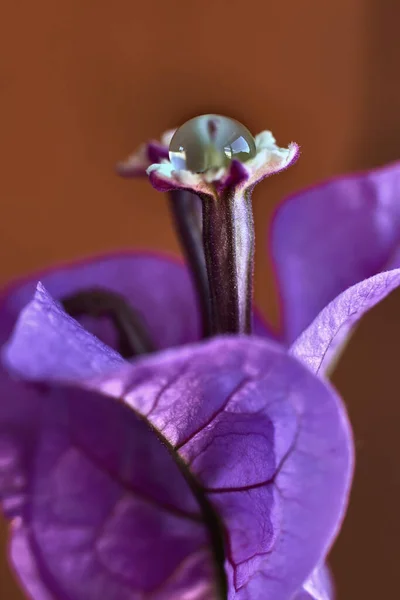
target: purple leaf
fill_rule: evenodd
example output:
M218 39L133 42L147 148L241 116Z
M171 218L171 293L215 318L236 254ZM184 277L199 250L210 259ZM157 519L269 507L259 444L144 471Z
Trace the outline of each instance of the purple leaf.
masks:
M18 284L4 294L0 309L0 341L6 341L11 332L19 313L32 298L39 280L54 299L58 301L62 298L84 289L100 287L122 295L143 319L151 337L159 348L184 344L199 339L200 332L196 301L189 274L186 268L176 260L165 256L148 253L128 253L102 257L58 268L38 275L23 283ZM83 318L81 323L93 333L109 345L113 345L113 339L109 333L109 328L102 320Z
M34 600L61 600L52 594L43 581L31 549L29 542L29 533L21 518L14 520L10 540L9 556L17 577L20 582L22 587L28 592L30 598Z
M61 306L50 297L43 285L39 283L32 301L21 312L15 329L9 341L3 350L5 363L11 365L19 365L14 369L21 377L32 380L80 380L105 371L114 369L125 362L120 355L84 329L77 321L65 313Z
M324 565L316 568L303 586L301 591L296 594L293 600L333 600L334 594L333 586L328 568Z
M381 273L351 287L334 299L317 317L292 345L290 352L300 360L316 374L324 375L335 359L350 331L366 312L381 301L400 285L400 269L395 269L391 271Z
M345 509L352 470L352 451L351 436L343 407L335 393L281 348L271 343L248 337L226 337L140 359L113 372L82 382L105 393L124 398L125 402L146 418L176 450L198 480L222 519L226 534L226 570L229 586L229 600L263 600L267 594L277 600L285 600L299 590L310 573L324 558L337 532ZM21 372L20 357L26 372L40 376L40 369L46 367L46 361L36 361L35 352L10 352L11 346L5 356L15 371ZM111 435L106 447L122 437L118 432L97 425L97 408L93 407L80 422L94 424L89 432L103 431L103 436ZM102 465L105 459L101 452L101 438L94 437L89 446L97 448ZM47 488L57 488L46 480L37 492L43 500ZM79 419L70 413L70 421L76 427ZM50 451L57 451L56 441L51 442ZM91 474L85 472L82 481L88 481ZM44 349L47 337L42 337L41 342ZM40 514L48 513L46 506ZM51 439L47 433L42 439Z
M163 256L141 253L133 253L99 258L90 261L74 264L38 275L9 289L0 300L0 343L4 343L9 337L22 309L33 299L39 278L50 296L57 301L78 291L99 287L122 295L138 313L142 317L151 337L159 349L184 344L200 340L200 323L196 301L189 274L186 268L177 261ZM116 348L115 337L106 319L96 319L82 316L79 320L84 327L109 346ZM257 311L254 317L254 334L273 338L274 336ZM32 330L34 315L31 311L30 319L26 326ZM36 349L40 351L40 334L37 330ZM48 311L60 316L60 310L49 307ZM35 302L32 311L40 307ZM24 323L24 315L19 320ZM34 342L31 331L31 342ZM24 326L20 322L20 330Z
M33 298L21 312L17 320L14 331L2 350L3 361L8 368L20 377L32 380L83 381L108 370L114 369L124 362L120 355L83 328L76 320L67 315L60 305L51 297L43 285L39 283ZM256 330L266 332L261 317L255 316Z
M36 441L36 432L41 404L41 396L31 384L14 381L0 365L0 385L1 389L0 406L0 507L7 518L12 518L20 513L26 500L27 488L28 483L27 474Z
M35 444L30 443L30 458L25 467L25 499L14 516L17 524L11 547L11 559L20 578L35 600L47 600L54 596L58 600L97 600L102 597L123 600L139 600L148 595L158 600L181 598L205 600L216 597L216 570L209 533L199 506L185 478L170 453L144 421L125 405L102 395L80 390L53 387L46 392L42 391L36 421L24 424ZM21 444L29 438L17 422L15 432ZM4 462L0 453L0 476ZM14 402L12 395L5 401Z
M400 266L400 256L393 262L394 256L400 245L400 162L396 164L359 175L353 175L333 180L292 196L279 207L272 228L272 253L275 264L283 308L286 343L291 344L308 327L322 309L347 288L382 271Z
M299 589L312 570L324 557L336 534L345 509L352 468L352 450L351 437L344 409L333 390L275 345L251 338L227 337L140 360L114 376L101 378L96 382L99 389L123 397L128 404L147 418L176 449L198 479L222 518L227 535L226 570L230 587L229 599L242 600L287 599Z

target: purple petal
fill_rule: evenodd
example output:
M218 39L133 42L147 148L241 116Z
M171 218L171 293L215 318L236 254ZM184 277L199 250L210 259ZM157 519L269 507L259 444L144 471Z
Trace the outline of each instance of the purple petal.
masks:
M256 307L254 307L253 316L253 323L252 334L258 337L267 338L276 341L280 341L278 336L272 329L268 323L266 322L261 313Z
M266 589L278 600L296 592L315 565L323 558L336 533L345 505L351 470L351 441L343 410L334 393L276 346L251 338L227 338L143 359L104 378L98 384L99 388L119 396L125 395L126 401L147 418L175 446L201 482L223 519L228 535L226 568L231 588L230 596L242 600L262 598ZM12 356L17 370L20 352ZM84 421L91 421L89 413Z
M57 300L84 289L99 287L118 293L126 298L143 319L151 337L160 349L199 340L200 330L196 301L189 274L186 268L177 261L166 257L143 253L133 253L100 258L63 267L38 275L16 286L4 294L0 307L0 341L4 342L9 337L19 313L26 304L32 299L39 279L52 297ZM83 319L82 324L106 343L112 345L108 327L101 320Z
M168 147L161 143L156 141L152 141L147 143L147 153L149 161L148 165L161 162L169 159L169 151Z
M282 302L286 342L291 344L325 306L347 288L382 271L399 266L400 262L393 264L393 259L400 246L400 162L390 166L366 173L336 179L307 190L288 199L279 207L272 228L272 253L275 264Z
M21 519L16 519L13 523L9 551L11 563L15 570L17 578L22 586L33 600L61 600L53 595L42 580L37 564L29 543L29 534Z
M152 164L161 162L164 160L169 158L168 146L167 146L160 142L152 140L146 143L124 160L119 162L116 166L117 173L122 177L128 178L145 176L147 168Z
M102 378L97 384L100 389L125 398L126 402L149 420L176 449L198 478L223 520L227 533L227 552L226 569L230 587L229 598L237 600L263 600L267 597L286 600L298 590L316 565L323 559L337 532L345 508L352 470L352 449L351 436L343 406L333 390L275 345L252 338L231 338L227 337L140 360L114 376Z
M20 513L25 503L28 483L27 478L28 469L35 444L35 437L36 425L40 408L40 396L34 388L29 384L18 383L12 380L4 369L0 366L0 385L1 389L0 408L0 506L6 517L11 518Z
M216 573L209 535L199 507L186 480L169 452L146 423L121 403L97 394L65 388L53 388L42 394L36 419L26 424L34 441L30 446L30 457L25 470L25 500L15 515L20 519L11 546L11 558L20 579L36 600L46 600L53 596L59 600L97 600L101 598L117 598L121 600L139 600L147 595L158 600L189 597L198 600L207 600L215 596ZM19 440L22 444L28 437L18 423ZM1 401L11 403L15 400L11 396Z
M173 180L163 176L163 174L156 170L147 171L150 183L157 191L164 192L169 192L178 189L185 189L190 192L192 192L191 188L186 188L182 185L177 185L177 183Z
M3 350L4 360L17 373L22 377L32 380L81 380L116 368L124 363L121 356L83 328L76 320L67 315L58 303L54 301L44 288L42 284L38 284L34 298L22 311L10 340Z
M311 324L299 337L291 347L290 352L300 360L316 374L323 375L327 372L335 360L351 330L364 314L388 295L400 285L400 269L393 270L381 273L351 287L337 297L325 308L321 312Z
M84 289L99 287L121 294L142 317L152 338L160 349L172 346L181 345L199 340L200 336L200 323L196 300L189 273L185 267L174 260L142 253L111 256L56 269L36 276L15 286L4 294L0 301L0 343L5 343L12 331L21 310L33 299L39 278L50 295L57 300ZM81 318L81 324L109 346L116 347L116 341L109 323L105 320ZM267 337L275 337L256 310L254 317L254 334ZM37 336L35 352L40 351L40 333L36 327ZM29 342L34 343L32 322L26 324L31 329ZM34 316L31 312L29 321L34 321ZM40 306L34 302L33 310ZM20 322L19 332L24 327ZM56 336L58 332L54 331L52 335Z
M42 284L38 285L33 299L21 312L9 341L3 346L2 353L3 363L15 374L24 379L44 381L84 382L104 372L112 370L125 363L120 355L83 328L76 320L67 315L60 305L50 296ZM254 319L256 334L268 336L269 333L260 316L256 314Z
M220 181L217 181L215 185L219 192L219 193L223 193L224 190L228 190L242 185L248 180L250 176L250 172L243 163L238 160L234 159L231 163L224 178Z
M316 568L303 586L301 591L297 593L293 600L333 600L334 594L333 586L330 574L328 568L324 565Z

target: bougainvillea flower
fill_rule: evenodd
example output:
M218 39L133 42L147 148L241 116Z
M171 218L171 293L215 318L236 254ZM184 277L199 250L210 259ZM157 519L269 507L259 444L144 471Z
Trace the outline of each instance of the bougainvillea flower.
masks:
M5 364L23 379L47 384L45 389L12 390L13 380L2 403L1 425L6 423L3 456L3 503L16 524L10 557L29 590L41 582L51 597L95 600L101 591L108 598L222 598L218 569L222 545L229 599L291 598L325 556L343 517L351 475L352 459L351 438L345 412L336 393L278 345L255 337L228 336L155 354L115 368L113 352L66 314L40 286L33 301L22 311L14 333L4 351ZM15 412L15 400L28 406ZM190 581L189 590L180 591Z
M137 254L106 258L55 270L40 277L44 285L36 288L37 276L5 293L0 311L0 332L5 370L1 372L0 431L0 496L5 514L12 520L10 556L19 579L34 600L90 600L101 597L119 600L213 599L262 600L325 600L332 597L332 585L323 562L339 528L346 505L352 470L352 442L345 411L334 390L315 374L360 316L399 284L399 270L378 273L384 267L373 260L374 248L369 239L364 264L375 265L375 271L355 270L343 287L342 272L329 264L329 251L323 252L337 284L321 285L315 276L315 315L305 301L302 329L287 325L279 343L252 313L252 265L254 248L250 192L256 181L289 165L299 153L295 145L280 150L269 132L254 141L246 130L211 116L183 130L169 135L171 159L164 145L143 146L135 161L135 174L141 174L149 157L160 165L149 168L152 184L169 192L177 229L190 270L165 257ZM389 188L397 167L387 170L381 186L372 178L365 196L365 203L377 206L368 223L385 237L383 223L395 209ZM288 272L295 276L292 239L281 278L285 310L294 302ZM272 236L275 257L285 241L278 212ZM302 274L315 268L317 245L304 259ZM302 217L290 218L292 199L283 204L284 220L302 225ZM394 229L384 248L394 256L398 240ZM303 222L306 231L318 230L306 209ZM345 205L346 186L339 187L337 203Z

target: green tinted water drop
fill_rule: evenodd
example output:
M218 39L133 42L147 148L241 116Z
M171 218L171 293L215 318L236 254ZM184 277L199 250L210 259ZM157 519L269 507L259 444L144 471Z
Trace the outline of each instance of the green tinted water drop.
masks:
M234 159L244 162L254 157L256 153L255 141L248 129L236 120L218 115L209 114L196 117L188 121L177 130L171 140L169 148L169 159L176 170L187 170L197 173L201 173L214 168L226 167Z

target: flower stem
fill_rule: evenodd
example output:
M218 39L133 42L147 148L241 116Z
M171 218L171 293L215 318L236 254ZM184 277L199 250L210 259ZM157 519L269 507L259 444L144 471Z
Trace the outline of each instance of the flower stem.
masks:
M252 319L253 274L254 262L254 227L250 192L243 194L235 194L231 188L217 198L203 197L203 240L211 299L211 321L213 334L224 333L251 333Z
M115 292L99 288L92 288L79 291L66 297L62 298L61 303L68 314L75 318L83 316L91 316L96 318L107 317L111 320L118 334L118 349L121 355L125 358L130 358L136 356L153 352L155 347L149 335L141 318L124 298Z
M202 324L202 333L203 337L207 337L211 334L210 325L210 317L211 311L209 285L203 246L201 218L201 204L197 196L187 191L178 190L170 192L170 208L174 223L183 252L190 270L197 296Z

